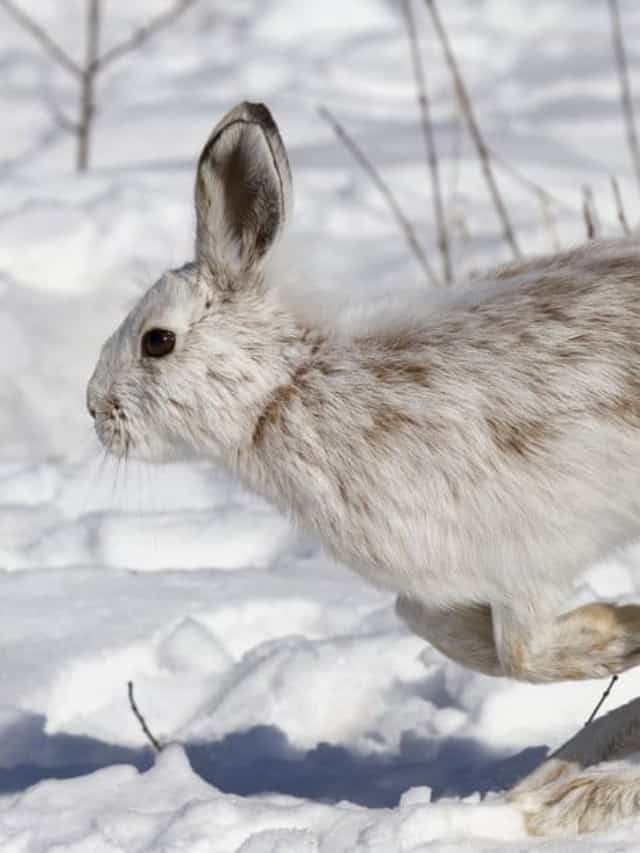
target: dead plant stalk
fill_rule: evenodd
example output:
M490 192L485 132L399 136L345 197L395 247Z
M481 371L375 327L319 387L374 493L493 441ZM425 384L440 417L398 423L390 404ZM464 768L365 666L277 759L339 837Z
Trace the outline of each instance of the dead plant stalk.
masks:
M433 286L440 286L440 281L435 274L417 237L414 228L405 215L386 182L382 178L375 167L356 143L349 135L341 124L325 106L318 107L319 115L327 121L337 136L370 178L385 200L405 236L411 250Z
M434 216L437 233L437 244L441 255L443 278L446 284L450 284L453 280L448 233L442 198L438 158L430 112L430 106L426 86L424 68L420 53L416 24L411 4L412 0L402 0L402 4L411 52L412 63L425 147L425 153L431 181Z
M467 127L476 149L490 194L503 230L503 235L515 258L520 259L522 255L504 203L496 182L491 166L489 150L485 143L473 111L472 104L447 34L439 13L435 0L424 0L430 15L444 54Z

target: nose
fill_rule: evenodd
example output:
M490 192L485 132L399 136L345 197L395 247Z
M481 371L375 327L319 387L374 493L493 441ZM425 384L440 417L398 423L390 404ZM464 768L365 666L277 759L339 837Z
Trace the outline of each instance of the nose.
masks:
M96 410L94 401L93 396L91 392L91 385L87 389L86 403L87 409L91 417L94 419L96 418Z

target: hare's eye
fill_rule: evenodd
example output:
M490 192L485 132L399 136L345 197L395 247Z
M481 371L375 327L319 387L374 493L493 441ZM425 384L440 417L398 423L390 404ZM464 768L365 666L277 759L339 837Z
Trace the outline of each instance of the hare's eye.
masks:
M143 355L155 358L159 358L167 355L172 352L175 346L175 334L171 331L163 329L155 328L146 332L142 339L142 351Z

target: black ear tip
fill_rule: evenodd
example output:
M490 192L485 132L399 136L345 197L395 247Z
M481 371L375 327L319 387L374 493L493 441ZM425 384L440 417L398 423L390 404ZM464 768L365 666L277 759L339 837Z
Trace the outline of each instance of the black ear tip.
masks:
M248 120L259 124L266 130L277 131L277 126L268 107L263 103L243 102L242 107Z

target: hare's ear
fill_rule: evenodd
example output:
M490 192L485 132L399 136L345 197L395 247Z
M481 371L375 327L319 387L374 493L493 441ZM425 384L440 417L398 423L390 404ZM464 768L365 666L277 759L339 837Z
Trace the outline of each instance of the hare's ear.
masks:
M195 192L197 223L196 253L199 259L234 272L250 271L259 267L283 229L291 201L291 176L286 152L277 127L269 111L264 105L245 102L232 109L214 129L201 154L198 165Z

